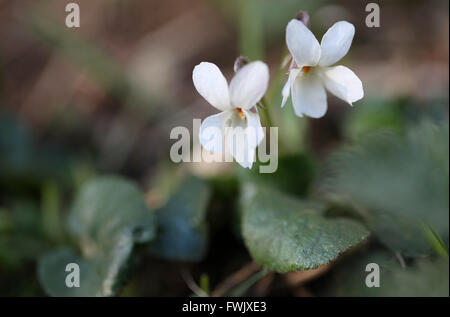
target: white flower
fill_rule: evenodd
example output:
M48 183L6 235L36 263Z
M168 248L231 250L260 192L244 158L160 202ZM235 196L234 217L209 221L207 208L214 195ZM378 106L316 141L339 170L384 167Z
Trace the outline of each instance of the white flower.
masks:
M364 94L361 80L349 68L342 66L331 66L346 55L351 45L355 30L353 25L345 21L336 22L324 35L320 45L310 30L300 21L293 19L288 24L286 30L286 42L289 50L295 62L294 67L290 70L288 80L282 90L282 108L292 91L292 102L296 115L301 117L305 115L315 118L321 118L327 111L327 100L325 88L334 95L350 104L362 98Z
M244 66L238 70L228 86L227 82L220 70L214 63L202 62L193 69L193 79L194 85L200 95L214 107L223 112L208 117L202 122L199 134L200 142L204 148L212 152L221 153L225 152L225 142L231 154L241 166L251 168L255 157L255 150L264 137L264 132L261 126L259 115L255 106L265 93L269 82L269 71L267 65L260 61L255 61ZM250 110L255 107L255 111Z

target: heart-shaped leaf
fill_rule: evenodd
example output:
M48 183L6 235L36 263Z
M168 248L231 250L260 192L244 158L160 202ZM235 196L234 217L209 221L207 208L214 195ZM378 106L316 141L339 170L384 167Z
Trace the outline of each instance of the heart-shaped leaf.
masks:
M49 295L56 296L111 296L117 294L125 282L128 270L133 264L135 244L150 241L155 235L155 224L154 213L149 210L140 191L134 184L117 177L101 177L90 182L83 186L74 203L69 219L69 230L79 243L82 256L78 256L75 252L65 249L55 251L41 258L39 265L39 273L41 284ZM68 263L76 263L80 268L80 288L70 288L66 286L65 279L68 273L64 271Z
M210 190L205 182L195 177L190 177L181 184L179 188L169 200L167 204L160 209L156 211L158 227L158 233L157 237L150 245L150 252L156 255L170 260L193 261L197 261L202 259L206 252L207 244L207 225L205 221L207 204L209 200Z
M378 133L365 136L358 144L346 147L336 153L329 162L329 177L324 178L322 186L329 192L342 196L364 208L359 209L368 226L377 238L389 248L410 256L431 254L432 250L423 232L423 223L434 228L444 241L448 241L449 235L449 128L448 123L437 125L430 122L424 122L411 128L406 136L390 133Z
M321 214L323 207L318 204L294 199L270 189L261 187L257 189L248 184L244 189L243 200L243 234L245 242L254 260L268 269L279 272L285 272L312 269L328 263L336 258L343 252L367 238L369 233L365 228L353 220L336 218L328 219Z

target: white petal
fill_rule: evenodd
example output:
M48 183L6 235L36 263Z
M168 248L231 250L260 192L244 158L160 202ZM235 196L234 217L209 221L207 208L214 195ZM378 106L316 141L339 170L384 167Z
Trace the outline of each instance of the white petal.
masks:
M255 158L256 148L263 139L264 137L264 132L261 126L260 119L258 114L250 111L244 110L245 120L243 120L237 115L233 115L232 124L232 129L226 128L226 140L228 149L236 161L245 168L251 168Z
M287 81L282 90L282 102L281 107L283 108L290 94L291 89L292 85L299 74L300 73L300 69L291 69L289 73L289 77Z
M261 123L259 115L257 112L253 112L249 110L243 110L245 116L247 121L246 134L247 137L249 141L249 147L254 149L260 144L264 137L264 132Z
M206 149L211 152L216 153L223 153L224 151L225 145L224 141L225 137L225 126L231 125L230 120L232 115L232 111L225 111L220 113L210 116L203 120L199 130L199 134L200 144Z
M324 35L321 42L321 55L319 63L320 66L331 66L337 62L346 55L351 45L355 32L355 27L350 23L345 21L341 21L336 23L331 27L328 30Z
M269 70L267 65L260 61L254 61L241 68L235 75L230 84L230 97L232 106L245 109L249 109L255 105L264 95L267 89L269 81Z
M348 68L343 66L334 66L336 67L323 68L320 73L324 84L327 90L329 91L337 97L345 101L350 104L363 98L364 94L362 83L355 73Z
M327 112L327 102L326 93L320 78L315 74L310 72L306 75L298 76L292 87L292 101L295 113L301 118L304 114L313 118L320 118Z
M282 100L281 107L283 108L290 94L291 87L291 83L289 79L288 80L285 84L282 89Z
M320 58L321 52L320 44L310 30L301 22L293 18L288 24L286 30L286 42L289 50L295 61L300 68L304 66L314 66L318 63Z
M215 64L207 62L203 62L194 67L192 78L195 87L201 96L216 108L223 111L231 108L227 81L220 70Z

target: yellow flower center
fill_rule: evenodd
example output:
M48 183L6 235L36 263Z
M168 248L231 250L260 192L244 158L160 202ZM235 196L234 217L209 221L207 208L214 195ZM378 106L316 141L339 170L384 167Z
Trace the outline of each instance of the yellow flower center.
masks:
M311 66L304 66L302 69L305 75L308 74L311 68Z
M244 113L242 109L241 108L237 108L238 115L239 115L242 120L246 120L244 119L246 118Z

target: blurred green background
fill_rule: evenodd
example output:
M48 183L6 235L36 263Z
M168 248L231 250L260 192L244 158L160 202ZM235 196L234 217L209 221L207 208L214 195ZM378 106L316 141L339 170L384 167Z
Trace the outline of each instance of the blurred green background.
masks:
M243 266L252 260L239 236L239 185L249 178L268 183L293 195L326 201L329 215L342 214L362 220L372 233L371 240L342 264L309 280L296 273L268 275L236 294L261 296L362 295L379 296L448 294L448 151L449 15L448 1L377 1L381 9L381 28L367 28L365 6L370 1L288 0L279 1L261 0L74 1L80 5L81 27L68 29L65 23L67 1L56 0L34 1L0 1L0 296L42 296L46 294L38 278L38 258L55 247L77 244L66 229L66 221L77 192L86 181L105 174L121 175L138 185L150 209L162 208L187 175L194 175L206 183L212 194L197 204L204 206L207 225L190 238L195 250L182 246L183 254L161 254L157 247L144 255L121 296L179 296L192 294L192 278L204 290L219 285L242 267L253 274L254 268ZM239 55L267 61L271 74L271 88L268 93L269 109L279 130L284 152L276 175L247 175L237 164L172 163L169 157L171 128L178 126L192 127L192 118L204 118L216 112L195 91L191 77L193 67L201 61L209 61L218 65L229 80L232 76L234 59ZM318 40L335 21L346 20L356 25L356 33L350 52L340 63L352 69L364 83L365 97L351 108L328 93L329 112L320 120L295 117L290 103L281 111L280 88L286 78L278 66L285 53L284 33L286 24L300 10L309 11L312 30ZM348 268L374 259L389 267L389 282L402 288L388 287L367 294ZM410 224L411 217L425 224L425 233ZM205 229L208 233L208 247L202 239ZM447 284L442 286L442 276L446 276ZM413 272L402 269L406 264Z

